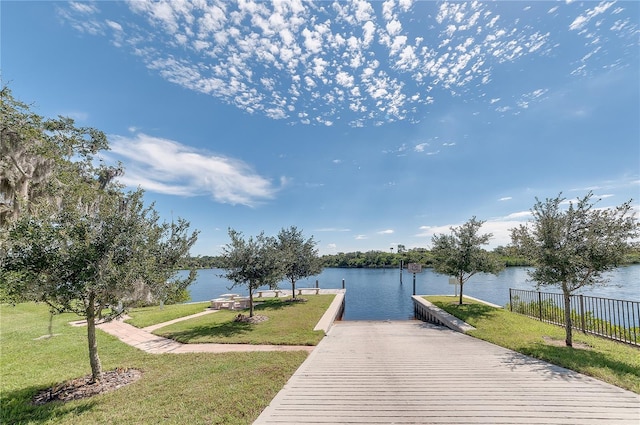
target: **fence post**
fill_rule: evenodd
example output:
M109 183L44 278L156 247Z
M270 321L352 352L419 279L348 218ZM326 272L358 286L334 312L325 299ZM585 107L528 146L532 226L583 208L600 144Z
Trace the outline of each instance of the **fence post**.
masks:
M579 295L580 303L580 307L581 325L581 329L584 334L586 327L586 322L584 304L584 299L582 294Z
M510 311L513 312L513 307L512 294L512 290L510 287L509 292L509 301Z
M542 311L542 298L541 293L542 292L538 291L538 295L539 313L539 320L541 321L543 320Z
M342 289L345 289L345 279L342 279Z

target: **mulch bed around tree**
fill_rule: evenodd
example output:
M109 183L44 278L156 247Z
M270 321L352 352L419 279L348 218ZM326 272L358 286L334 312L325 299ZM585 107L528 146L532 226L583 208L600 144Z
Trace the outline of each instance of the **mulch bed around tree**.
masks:
M546 344L558 347L566 347L565 339L559 339L550 337L545 335L542 338ZM573 348L578 349L588 350L592 350L592 347L585 343L573 341Z
M259 315L250 316L242 314L239 314L235 317L234 322L246 323L250 323L254 324L263 322L269 319L267 316Z
M92 378L91 375L67 381L42 391L35 395L32 401L34 405L41 405L55 401L61 401L65 402L75 400L85 399L100 394L115 390L134 382L141 378L142 372L136 369L129 369L119 368L114 370L103 373L102 380L96 383L91 382Z
M297 298L290 298L285 300L284 302L291 303L304 303L308 301L308 299L299 297L295 297Z

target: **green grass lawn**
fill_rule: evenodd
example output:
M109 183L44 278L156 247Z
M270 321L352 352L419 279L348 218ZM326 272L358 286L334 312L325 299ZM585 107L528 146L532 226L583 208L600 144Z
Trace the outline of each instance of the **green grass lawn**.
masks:
M86 338L86 328L69 326L68 322L79 318L69 314L55 316L53 324L53 338L38 338L48 333L49 316L46 306L27 303L14 306L0 305L0 423L5 424L210 424L251 424L307 356L307 352L268 352L213 354L171 354L151 355L129 346L102 331L98 331L99 354L105 371L120 367L141 369L143 377L134 383L115 391L83 400L64 403L57 402L39 406L31 406L31 399L38 392L67 380L87 375L90 371Z
M573 335L574 347L581 343L586 344L589 348L574 348L549 344L548 339L564 342L565 332L563 327L548 324L502 309L495 308L467 299L462 306L457 305L457 297L437 297L429 296L424 298L451 314L463 320L477 329L468 334L527 355L592 376L596 378L640 394L640 349L624 344L585 334L574 330Z
M324 337L324 332L312 330L330 305L335 295L327 294L323 295L307 295L303 297L309 301L302 303L287 303L285 298L259 298L259 303L254 309L254 314L268 316L268 320L260 323L254 324L233 321L239 312L226 310L176 323L156 330L155 334L176 340L185 343L234 343L288 345L315 345ZM240 312L248 316L248 309Z
M124 321L141 329L148 326L154 325L205 311L210 305L209 301L197 303L166 305L162 307L156 306L137 308L132 309L127 313L130 318Z

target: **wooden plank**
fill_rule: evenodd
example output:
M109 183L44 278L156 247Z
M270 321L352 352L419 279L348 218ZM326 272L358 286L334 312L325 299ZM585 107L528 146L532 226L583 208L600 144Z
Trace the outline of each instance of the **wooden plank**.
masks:
M441 327L413 321L400 322L337 322L254 424L375 424L379 423L490 424L639 424L640 420L640 396L577 373L545 363Z

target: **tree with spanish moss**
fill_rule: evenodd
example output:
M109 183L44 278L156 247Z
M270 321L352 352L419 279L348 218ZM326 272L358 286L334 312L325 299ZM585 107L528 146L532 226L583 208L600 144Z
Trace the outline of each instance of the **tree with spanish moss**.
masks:
M162 223L153 206L145 207L141 190L125 194L114 178L122 173L121 166L94 165L93 154L108 147L104 133L92 128L76 128L71 119L46 120L29 111L28 107L16 101L3 89L2 108L9 116L3 117L0 174L0 209L3 215L0 227L0 295L3 302L33 301L47 303L52 313L72 312L86 318L89 359L93 381L100 381L102 374L96 336L96 323L100 318L109 320L127 312L116 307L133 294L135 287L142 281L156 296L184 288L195 278L193 272L186 278L176 278L175 264L186 255L197 238L197 232L189 233L189 223L181 219L171 223Z

